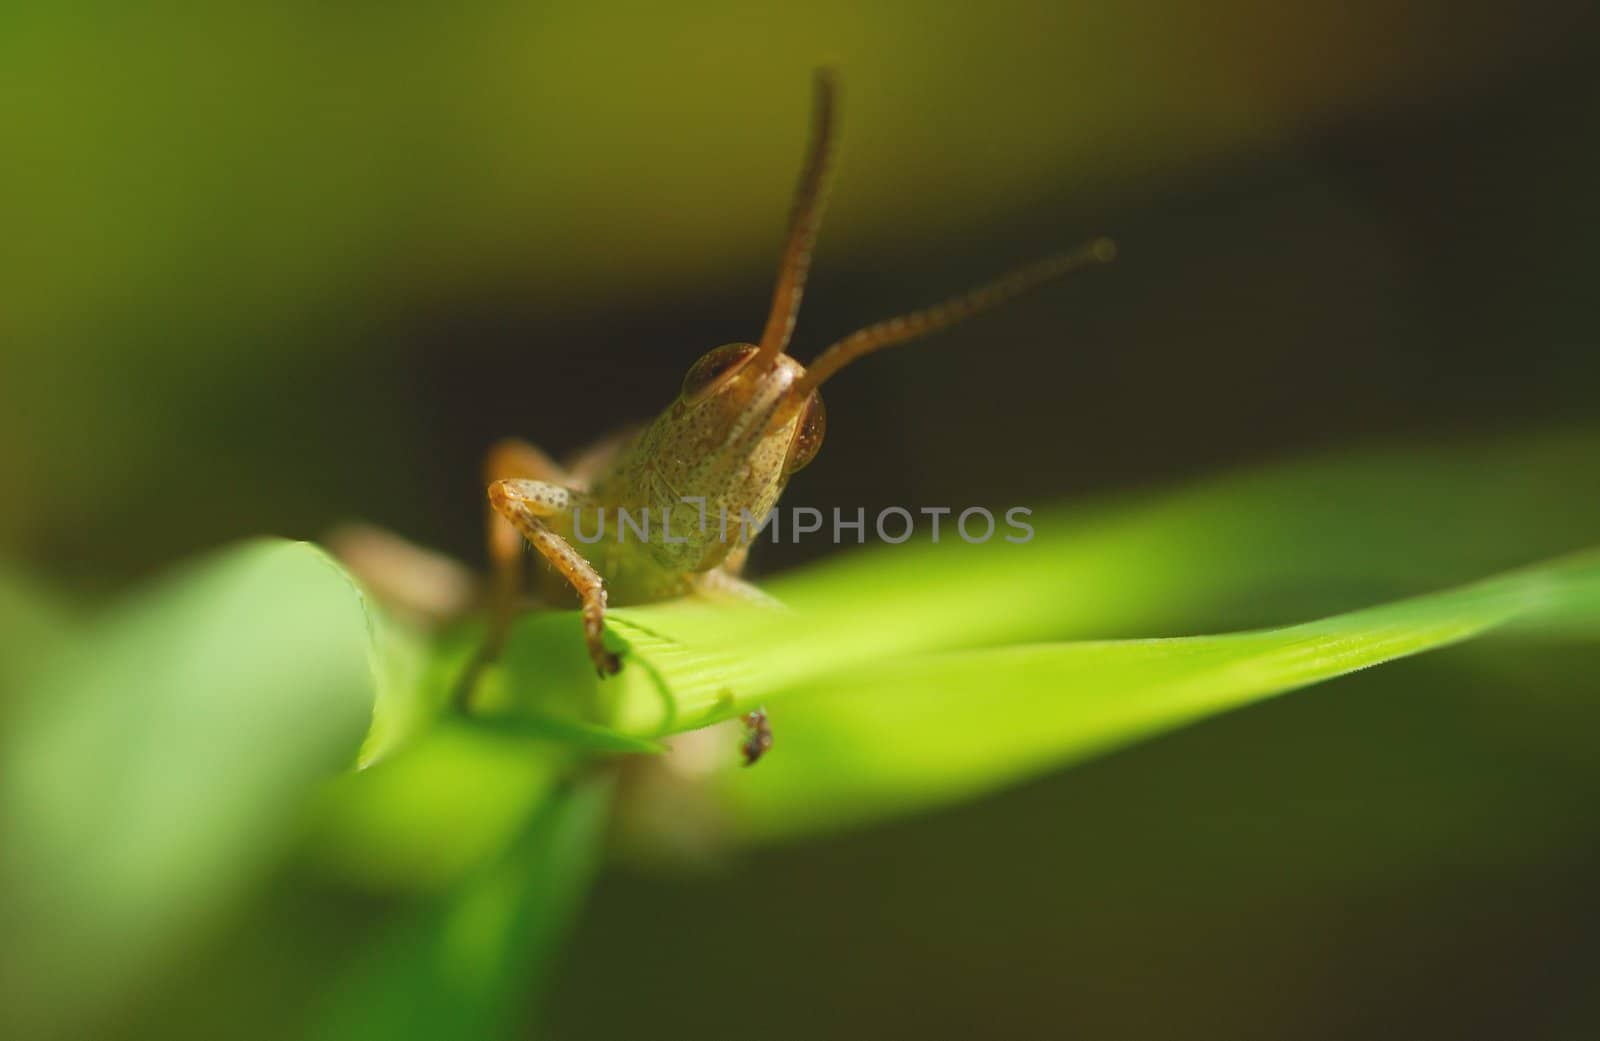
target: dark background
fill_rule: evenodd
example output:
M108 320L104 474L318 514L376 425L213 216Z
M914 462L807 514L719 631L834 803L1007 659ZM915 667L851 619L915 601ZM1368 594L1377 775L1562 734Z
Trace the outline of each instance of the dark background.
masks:
M562 9L258 14L196 28L108 13L102 23L17 19L12 180L0 478L14 492L0 513L3 552L87 595L117 588L206 547L259 531L311 537L357 515L478 564L482 450L517 433L560 453L664 405L699 352L758 334L803 137L808 68L823 59L842 65L845 152L796 342L802 360L836 337L1097 233L1117 237L1123 257L925 343L865 361L829 385L829 443L789 492L795 505L1038 504L1357 444L1475 437L1593 419L1600 382L1592 238L1600 216L1600 39L1587 4L1145 5L1095 12L1019 4L739 15L728 8L619 9L606 25ZM1399 664L1199 727L1000 797L863 833L734 857L723 870L685 875L621 863L604 878L554 991L555 1036L1592 1037L1600 1015L1594 991L1597 845L1591 661L1545 649L1501 658L1470 650ZM777 570L827 549L764 546L755 570Z

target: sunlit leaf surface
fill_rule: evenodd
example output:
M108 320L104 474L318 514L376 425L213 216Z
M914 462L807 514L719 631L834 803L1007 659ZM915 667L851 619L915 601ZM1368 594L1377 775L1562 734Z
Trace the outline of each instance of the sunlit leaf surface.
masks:
M1438 594L1279 629L1207 637L1027 645L926 656L882 663L789 690L772 708L782 743L755 772L724 771L719 789L746 836L775 837L838 827L892 813L954 801L1286 691L1511 626L1561 628L1583 621L1590 637L1600 636L1600 554L1588 554Z
M372 714L375 691L364 597L324 553L308 544L264 541L225 551L183 570L79 632L43 671L0 740L0 821L4 821L4 901L9 942L22 941L28 956L8 958L3 974L8 1014L49 1019L57 1029L118 999L213 925L216 918L255 884L289 844L299 810L320 781L351 762Z
M766 585L791 611L732 610L684 601L612 611L612 631L635 667L604 683L596 682L581 649L578 620L571 614L534 613L521 620L497 682L536 711L562 713L648 737L692 729L738 714L778 692L910 655L1061 639L1191 635L1286 624L1440 589L1592 545L1600 531L1600 438L1580 432L1505 444L1350 454L1204 482L1170 495L1039 511L1031 520L1036 536L1023 546L997 539L971 546L947 535L941 544L906 544L853 553Z

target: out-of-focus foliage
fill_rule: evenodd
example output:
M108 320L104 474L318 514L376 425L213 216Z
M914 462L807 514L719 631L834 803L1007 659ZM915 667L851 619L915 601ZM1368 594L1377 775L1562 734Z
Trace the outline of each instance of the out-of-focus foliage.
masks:
M1034 541L981 548L960 543L867 553L778 585L793 594L793 612L714 609L684 603L615 611L613 635L627 647L630 666L616 682L593 680L572 614L531 615L486 680L484 718L464 721L446 708L470 633L428 639L387 622L328 558L302 543L253 543L191 568L105 617L71 628L31 674L9 727L0 791L5 809L9 940L31 955L10 965L6 990L32 1033L100 1023L239 919L257 892L287 863L400 902L347 937L329 977L280 1010L283 1023L320 1024L329 1036L383 1036L408 1023L469 1024L490 1035L522 1020L587 885L611 788L583 778L620 754L642 753L633 799L674 790L712 808L716 842L783 838L964 798L1273 694L1509 626L1588 642L1600 631L1600 573L1592 554L1312 623L1224 636L1060 642L1073 634L1203 625L1239 596L1270 604L1369 596L1567 540L1593 511L1594 437L1573 434L1501 448L1336 459L1221 482L1160 500L1037 516ZM734 768L732 735L708 745L697 733L660 767L649 739L697 729L765 700L779 729L779 748L754 773ZM1427 518L1460 512L1522 538L1499 545L1490 534L1447 545ZM372 765L321 783L355 761L362 727L392 736L365 756ZM296 918L292 901L279 922L241 937L233 961ZM1299 552L1312 531L1342 531L1319 555Z
M350 763L371 716L374 694L370 632L360 592L338 566L310 546L262 541L202 562L72 632L14 700L0 744L0 844L8 954L3 960L5 1005L23 1029L87 1019L135 996L140 986L172 966L256 886L290 845L305 798L332 770Z
M377 255L398 279L445 272L472 279L517 258L530 285L591 296L647 273L681 279L709 267L766 256L778 229L772 208L793 176L811 68L832 61L849 70L852 174L836 203L837 242L920 225L937 237L984 222L997 201L1059 187L1062 175L1097 192L1270 144L1312 117L1458 92L1554 38L1576 13L1547 3L1548 16L1464 26L1449 6L1362 4L1284 12L1268 4L1127 4L1114 10L1023 2L927 8L904 0L863 11L843 2L757 12L731 2L690 5L394 5L383 20L308 4L232 7L189 16L104 9L96 19L46 8L12 15L3 53L17 85L2 111L23 162L8 166L17 237L37 251L18 255L5 273L19 304L6 319L23 344L66 343L70 329L173 322L172 293L198 328L246 316L192 311L203 300L183 279L199 270L235 305L252 299L282 320L282 305L359 291ZM1338 61L1382 40L1388 61ZM186 354L201 346L175 337L165 349ZM1074 134L1061 135L1063 105L1073 112ZM79 349L116 342L103 334Z
M566 931L577 913L600 853L611 786L604 780L591 778L558 786L522 824L520 836L502 857L469 876L449 893L406 913L352 968L348 978L331 982L328 1007L311 1036L331 1039L436 1036L488 1037L515 1036L545 987Z

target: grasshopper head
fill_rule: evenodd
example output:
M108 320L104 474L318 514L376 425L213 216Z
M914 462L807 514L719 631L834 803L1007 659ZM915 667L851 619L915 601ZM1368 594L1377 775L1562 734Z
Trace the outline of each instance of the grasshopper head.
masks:
M663 505L700 497L708 514L728 516L735 525L744 513L760 522L774 506L789 477L812 461L822 443L826 422L819 386L860 357L934 333L1064 273L1111 260L1117 251L1109 239L1097 239L1075 251L1052 256L934 306L870 325L830 345L806 367L787 354L805 287L831 163L836 86L832 71L820 70L816 80L812 137L796 193L770 311L759 344L731 343L711 350L690 367L677 400L647 431L636 452L650 463L648 499ZM700 571L717 565L735 545L710 542L702 538L651 546L661 565Z
M708 455L727 453L733 466L756 467L780 482L810 463L817 453L825 432L825 410L819 392L805 385L805 369L791 356L780 354L767 361L761 358L758 346L734 342L714 349L701 357L686 374L675 409L681 421L697 427L702 436L698 447Z
M652 550L664 565L700 570L715 566L761 522L775 504L790 476L814 459L825 431L825 410L817 390L804 386L805 369L785 354L762 360L755 345L734 343L712 349L690 368L677 399L662 413L643 436L644 456L650 459L657 488L650 497L655 508L667 507L680 511L673 524L674 533L687 533L688 543L652 545ZM706 529L688 522L685 500L702 500L712 521Z

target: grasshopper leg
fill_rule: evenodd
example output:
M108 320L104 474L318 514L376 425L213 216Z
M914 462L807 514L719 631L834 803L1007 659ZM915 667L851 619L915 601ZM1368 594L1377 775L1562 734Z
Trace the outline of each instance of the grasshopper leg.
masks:
M517 604L524 576L522 537L513 523L491 505L487 509L486 537L492 573L489 595L490 630L485 656L492 659L498 655ZM484 468L486 484L509 479L525 479L568 485L572 483L564 470L539 448L525 441L508 439L494 444L486 458Z
M479 580L465 566L448 557L411 542L388 530L362 523L346 523L328 532L322 540L327 549L386 607L416 625L433 629L476 608L482 595Z
M606 592L602 578L596 569L547 523L546 519L570 512L581 500L581 494L559 484L539 480L511 479L496 481L489 486L488 497L492 509L509 523L513 529L562 574L580 597L585 642L597 670L602 677L616 673L621 668L618 656L604 648L603 635Z

